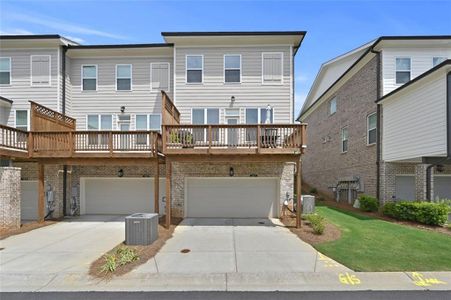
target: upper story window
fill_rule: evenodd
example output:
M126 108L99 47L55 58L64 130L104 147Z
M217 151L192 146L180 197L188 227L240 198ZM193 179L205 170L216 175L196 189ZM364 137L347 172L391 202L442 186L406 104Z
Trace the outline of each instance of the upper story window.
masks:
M155 90L159 91L163 90L165 91L169 91L170 80L169 63L163 62L161 63L151 63L151 90Z
M95 65L83 65L82 68L82 90L85 91L93 91L97 90L97 66Z
M332 98L329 102L329 115L331 115L335 113L336 113L337 107L337 98L336 97Z
M241 81L241 55L224 55L224 82L227 83L240 83Z
M49 86L51 79L51 70L50 55L31 55L31 86Z
M11 58L9 57L0 57L0 84L2 84L7 85L11 83Z
M283 84L283 53L262 53L262 84Z
M396 58L396 84L403 84L408 82L411 78L411 59L409 58Z
M136 129L139 130L151 130L160 131L161 129L161 115L159 114L143 114L141 115L136 115Z
M267 109L268 108L247 108L246 111L246 124L258 124L273 123L273 109L270 110L269 114L268 116Z
M28 120L29 122L28 114L28 110L16 110L15 117L15 127L18 129L22 130L27 131L29 127L28 126Z
M203 81L203 64L204 64L202 55L187 55L186 58L186 82L189 83L202 83Z
M341 131L341 152L344 153L348 151L348 129L347 127L343 127Z
M432 61L433 67L434 67L445 61L448 58L444 57L433 57Z
M371 113L373 114L368 115L367 120L367 144L370 145L371 145L376 143L377 123L377 114L375 113Z
M119 91L130 91L132 88L132 65L130 64L118 64L120 65L116 65L116 90Z

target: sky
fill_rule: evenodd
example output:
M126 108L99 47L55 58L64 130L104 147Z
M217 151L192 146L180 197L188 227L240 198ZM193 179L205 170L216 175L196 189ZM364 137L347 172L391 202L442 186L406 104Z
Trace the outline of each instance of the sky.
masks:
M304 30L308 32L295 59L295 90L296 104L295 115L297 115L322 63L371 41L382 35L451 35L451 0L410 1L406 0L388 1L364 0L356 1L320 0L312 1L296 0L260 1L256 0L200 1L174 0L159 1L147 0L56 0L48 1L26 0L0 0L0 34L59 34L83 44L157 43L163 41L160 32L165 31L263 31Z

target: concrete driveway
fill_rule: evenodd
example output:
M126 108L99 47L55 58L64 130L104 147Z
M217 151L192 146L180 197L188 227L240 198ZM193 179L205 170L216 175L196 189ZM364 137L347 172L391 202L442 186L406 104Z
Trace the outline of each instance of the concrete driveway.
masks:
M185 219L176 229L173 236L153 259L132 272L137 273L224 273L267 273L281 272L285 273L296 272L323 272L343 270L348 270L343 266L318 253L313 247L302 241L281 224L277 219Z
M100 256L124 240L124 216L104 216L88 215L70 219L22 234L10 237L0 241L0 248L4 248L0 252L0 270L2 274L54 274L62 272L74 272L87 273L92 262Z

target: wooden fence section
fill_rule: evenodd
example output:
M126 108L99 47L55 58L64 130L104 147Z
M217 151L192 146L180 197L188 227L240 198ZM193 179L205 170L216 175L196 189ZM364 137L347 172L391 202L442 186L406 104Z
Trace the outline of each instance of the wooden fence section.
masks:
M257 153L262 154L266 153L277 154L298 154L302 153L305 146L305 124L263 124L249 125L245 124L237 125L163 125L163 153L168 154L247 154Z
M180 113L168 95L163 91L161 91L162 99L162 124L174 125L180 123Z
M75 130L76 126L76 120L44 106L30 100L31 110L31 118L30 116L31 124L31 131L71 131Z

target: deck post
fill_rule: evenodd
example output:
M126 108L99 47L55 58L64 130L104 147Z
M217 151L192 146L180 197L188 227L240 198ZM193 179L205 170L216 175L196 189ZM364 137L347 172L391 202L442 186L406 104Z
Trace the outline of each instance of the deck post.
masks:
M297 204L296 209L296 228L301 228L301 216L302 212L301 193L301 163L300 158L299 158L296 163L296 200Z
M168 159L166 162L166 208L165 206L166 214L166 228L169 228L171 224L171 177L172 168L171 163Z
M44 164L39 163L38 166L38 222L44 222L45 214L45 186L44 179L45 181L44 170L45 172Z
M154 213L160 214L159 213L159 162L157 157L156 162L156 167L154 179Z

